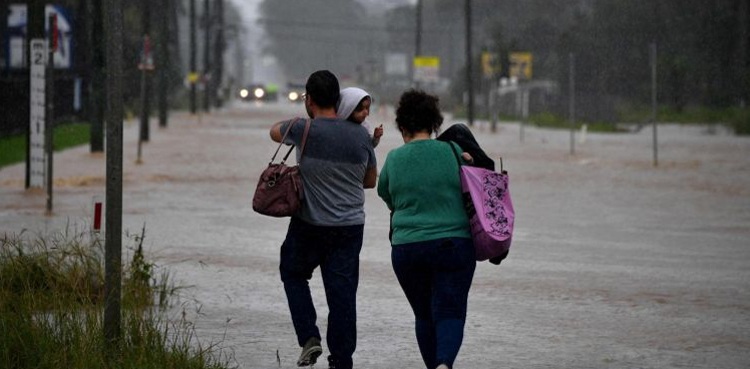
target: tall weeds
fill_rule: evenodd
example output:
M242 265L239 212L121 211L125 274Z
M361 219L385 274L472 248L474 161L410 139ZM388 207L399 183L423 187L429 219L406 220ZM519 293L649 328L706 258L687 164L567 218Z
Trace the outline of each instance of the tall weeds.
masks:
M115 356L103 337L104 255L102 241L96 236L84 231L67 231L45 236L30 236L25 233L0 236L0 361L4 368L15 369L37 368L42 369L72 368L89 369L108 368L168 368L181 369L226 368L230 360L214 343L204 348L196 338L193 324L185 319L184 312L176 317L169 317L171 299L180 290L171 283L168 274L146 259L143 252L144 231L134 238L136 245L132 249L132 258L123 269L121 339Z

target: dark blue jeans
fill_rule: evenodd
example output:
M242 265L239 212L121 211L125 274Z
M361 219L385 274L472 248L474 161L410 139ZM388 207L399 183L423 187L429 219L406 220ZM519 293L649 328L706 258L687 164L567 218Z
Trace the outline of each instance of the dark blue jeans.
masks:
M330 359L337 368L352 369L352 356L356 348L356 295L359 273L359 255L363 240L363 225L332 227L312 225L293 217L290 223L285 241L281 246L280 271L299 345L303 346L310 337L321 337L316 321L317 317L308 282L316 268L320 267L329 310L327 336L328 347L331 354Z
M468 294L476 266L474 247L471 239L457 238L446 238L392 246L392 264L398 280L415 314L415 328L418 345L426 368L433 369L442 363L452 367L462 342L467 309Z

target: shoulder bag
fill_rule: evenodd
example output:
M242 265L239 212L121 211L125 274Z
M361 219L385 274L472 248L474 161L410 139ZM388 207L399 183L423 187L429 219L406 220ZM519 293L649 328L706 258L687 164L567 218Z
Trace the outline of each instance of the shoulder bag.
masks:
M489 259L497 265L508 253L511 243L514 224L515 214L509 190L509 180L508 173L502 169L502 158L500 161L501 169L500 173L479 167L467 165L462 165L457 152L452 142L448 142L454 154L459 165L459 172L465 206L470 223L472 236L476 254L476 259L480 261Z
M268 166L261 174L252 200L253 210L261 214L274 217L285 217L294 215L301 206L303 195L303 189L299 166L303 156L306 142L311 123L307 118L300 148L300 159L296 165L289 166L284 164L295 146L291 146L286 154L279 163L272 163L296 121L291 121Z

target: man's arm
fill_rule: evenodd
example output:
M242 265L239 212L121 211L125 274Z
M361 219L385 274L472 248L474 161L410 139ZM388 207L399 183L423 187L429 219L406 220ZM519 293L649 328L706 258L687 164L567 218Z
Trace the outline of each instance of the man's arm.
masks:
M367 169L363 182L363 187L367 189L371 188L375 188L377 183L377 168L378 167L374 166Z
M283 136L280 129L281 125L286 121L281 121L283 122L278 122L273 125L270 130L270 136L273 141L277 142L281 142Z

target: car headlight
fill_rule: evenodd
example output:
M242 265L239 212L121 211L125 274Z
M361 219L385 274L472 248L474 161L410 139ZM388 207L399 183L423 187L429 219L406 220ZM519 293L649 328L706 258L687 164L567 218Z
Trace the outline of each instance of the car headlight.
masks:
M261 98L265 95L265 93L264 89L260 88L256 88L254 91L254 95L255 97L260 99Z
M239 93L240 97L244 99L245 97L246 99L249 94L249 91L246 89L241 89Z
M288 96L289 100L294 101L295 101L299 98L299 94L297 92L293 91L288 94Z

